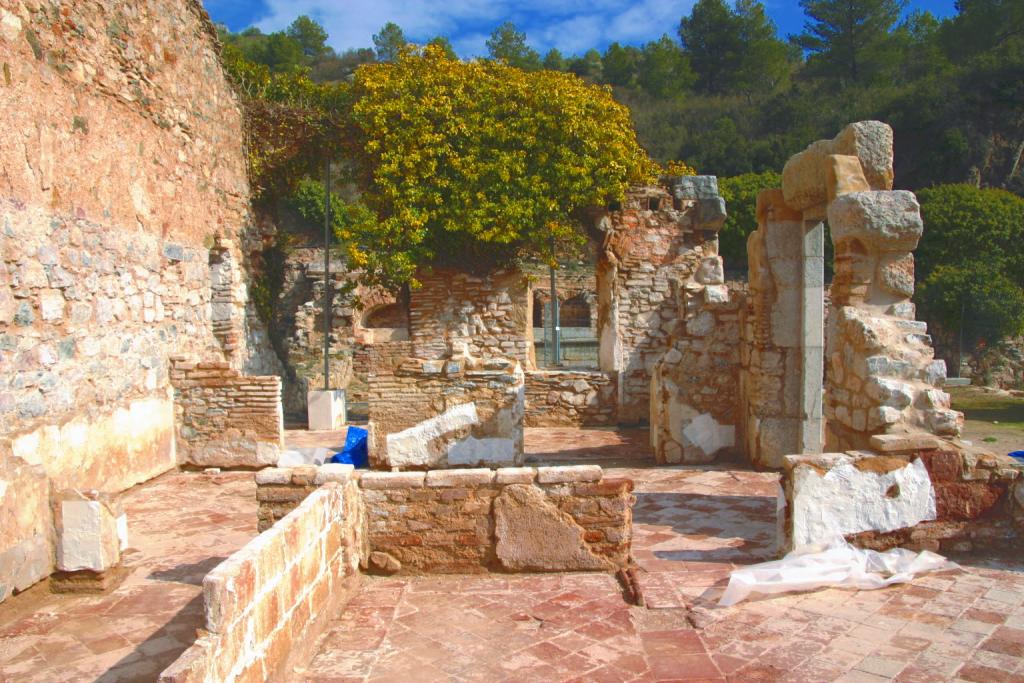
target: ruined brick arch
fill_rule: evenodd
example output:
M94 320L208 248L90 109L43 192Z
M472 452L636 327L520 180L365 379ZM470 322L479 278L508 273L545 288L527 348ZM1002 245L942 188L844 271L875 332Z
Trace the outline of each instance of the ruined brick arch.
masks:
M594 320L593 309L596 297L591 293L582 292L564 300L560 304L560 323L562 327L592 327Z
M559 322L561 327L592 327L596 325L597 317L598 293L590 290L570 289L565 291L559 291ZM546 311L549 301L549 296L547 290L533 290L532 324L534 328L547 327Z
M398 302L393 302L374 307L366 311L363 316L362 323L363 327L368 329L379 328L408 328L408 314L405 306Z
M370 301L364 305L363 312L359 319L357 338L362 344L373 344L385 342L405 341L409 339L409 313L407 304L403 299L396 300L392 297L371 297Z

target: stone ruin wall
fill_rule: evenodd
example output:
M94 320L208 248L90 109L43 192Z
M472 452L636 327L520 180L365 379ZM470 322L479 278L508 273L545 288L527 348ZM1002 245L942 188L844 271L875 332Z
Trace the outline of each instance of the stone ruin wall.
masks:
M617 385L613 376L600 372L579 370L528 371L525 380L525 398L526 404L525 427L609 427L617 424Z
M366 509L370 569L385 573L419 574L501 572L607 571L623 570L629 563L632 523L632 481L605 477L598 466L563 467L476 469L394 473L364 473L359 480Z
M118 492L177 465L173 440L174 419L168 357L178 352L227 362L248 371L267 362L253 344L261 338L245 308L243 244L250 221L241 114L219 65L213 27L197 1L151 0L144 2L34 3L0 0L0 114L7 132L0 141L0 600L49 574L54 553L48 491L83 486Z
M596 219L596 227L603 235L602 254L597 267L597 282L599 301L600 366L603 371L616 373L618 385L618 419L620 424L645 424L650 416L650 384L655 365L669 348L676 327L678 311L672 283L686 281L697 271L704 257L717 254L717 242L698 228L700 206L675 198L667 187L650 186L630 189L620 209L604 213Z
M423 286L411 292L409 308L410 335L414 357L432 360L442 359L461 354L476 358L508 358L518 360L525 370L535 368L532 332L532 305L529 282L523 273L516 271L498 271L482 276L446 269L437 269L431 272L418 273L417 278Z
M424 469L466 466L504 466L521 464L524 450L523 423L525 408L525 378L519 362L498 358L484 361L456 357L444 360L406 359L395 371L371 374L369 386L369 428L370 466L376 469Z
M304 418L307 410L307 391L323 388L323 322L324 274L322 248L306 247L289 252L285 261L283 282L275 304L271 336L274 347L283 364L283 398L285 415ZM331 261L331 277L333 293L330 340L331 358L331 388L344 388L348 403L368 401L367 382L371 371L391 371L413 352L408 337L408 327L387 330L366 328L365 320L378 307L399 303L394 294L351 284L356 273L349 272L341 261Z

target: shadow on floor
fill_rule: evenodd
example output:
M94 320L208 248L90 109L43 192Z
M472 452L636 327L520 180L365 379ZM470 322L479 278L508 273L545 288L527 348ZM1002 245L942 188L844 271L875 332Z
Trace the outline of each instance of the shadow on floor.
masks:
M633 513L633 524L657 527L661 533L674 534L685 540L687 548L653 549L654 556L659 559L687 562L756 562L775 558L777 532L776 517L777 500L774 496L722 495L665 492L653 493L637 492Z
M170 568L155 571L149 574L147 578L161 581L181 583L200 586L207 573L228 558L225 555L206 558L198 562L180 564Z
M96 683L123 683L141 681L157 681L160 673L168 667L195 641L195 625L202 622L203 606L203 597L200 593L190 601L166 623L137 646L134 651L124 657L96 679Z

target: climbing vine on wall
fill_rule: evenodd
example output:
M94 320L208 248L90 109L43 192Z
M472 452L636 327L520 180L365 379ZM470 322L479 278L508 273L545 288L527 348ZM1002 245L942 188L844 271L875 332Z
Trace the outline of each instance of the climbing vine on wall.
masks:
M267 66L248 61L235 46L224 45L221 56L223 65L242 100L250 184L256 197L285 196L306 175L320 173L325 160L337 156L343 134L345 115L349 98L346 84L316 83L309 78L308 70L298 69L284 73L271 73Z

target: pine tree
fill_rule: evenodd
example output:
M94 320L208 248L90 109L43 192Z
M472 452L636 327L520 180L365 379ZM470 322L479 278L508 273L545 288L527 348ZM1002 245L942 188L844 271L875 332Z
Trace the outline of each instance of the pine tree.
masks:
M796 43L811 54L808 67L820 75L835 77L848 84L859 84L869 80L878 72L884 60L879 58L887 51L890 31L899 19L907 0L801 0L800 4L808 18L803 33L795 38Z

